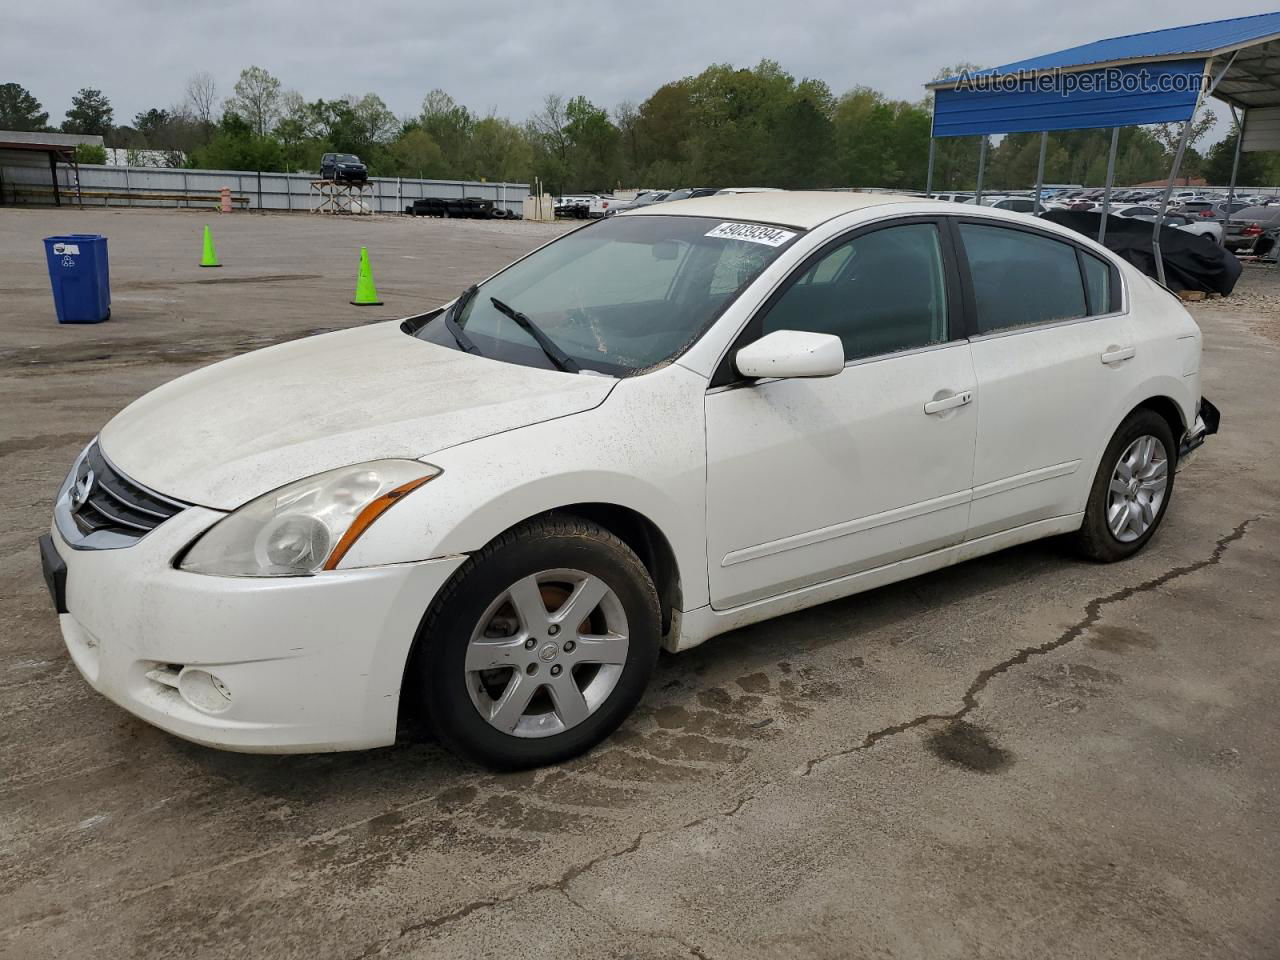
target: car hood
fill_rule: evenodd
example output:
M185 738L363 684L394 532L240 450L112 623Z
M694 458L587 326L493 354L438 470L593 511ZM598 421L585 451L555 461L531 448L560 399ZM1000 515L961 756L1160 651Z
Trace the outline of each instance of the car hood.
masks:
M394 321L308 338L248 353L187 374L141 397L111 420L100 434L101 447L114 466L135 481L170 497L226 511L285 483L344 465L385 458L422 458L444 448L519 427L591 409L604 401L616 380L564 373L485 359L410 337Z

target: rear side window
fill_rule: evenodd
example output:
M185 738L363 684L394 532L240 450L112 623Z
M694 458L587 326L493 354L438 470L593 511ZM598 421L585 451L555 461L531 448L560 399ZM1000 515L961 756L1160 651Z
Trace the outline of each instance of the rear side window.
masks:
M959 227L972 278L979 334L1006 329L1084 317L1088 311L1076 250L1072 245L1025 231L981 224L961 223Z
M763 319L761 335L784 329L833 334L841 338L847 362L946 341L947 337L947 299L938 226L927 222L883 228L839 244L801 269L799 277L773 305Z
M1112 312L1112 279L1110 266L1095 256L1081 252L1080 257L1085 279L1090 315L1098 315Z

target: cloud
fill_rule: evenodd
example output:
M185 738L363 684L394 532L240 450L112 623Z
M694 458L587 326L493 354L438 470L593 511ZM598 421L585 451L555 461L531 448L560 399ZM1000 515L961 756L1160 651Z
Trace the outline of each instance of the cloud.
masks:
M48 9L32 3L12 5L0 36L0 82L21 82L41 100L55 122L60 120L77 88L88 85L105 91L115 105L117 122L128 122L139 111L180 101L187 76L204 69L216 76L223 97L228 96L241 67L260 64L309 99L377 92L398 115L416 113L426 91L439 86L475 111L524 120L548 92L585 96L606 108L625 100L640 102L661 84L723 61L747 67L769 57L795 75L824 79L836 93L864 84L896 98L916 100L938 69L962 61L995 65L1105 37L1204 20L1207 10L1199 0L1168 0L1159 8L1100 0L943 3L906 0L883 5L835 0L650 0L643 4L603 0L559 0L552 5L513 0L468 0L464 3L369 0L360 4L315 0L223 0L215 4L144 0L59 0L57 32L49 30ZM1269 11L1267 2L1241 2L1215 15L1236 16Z

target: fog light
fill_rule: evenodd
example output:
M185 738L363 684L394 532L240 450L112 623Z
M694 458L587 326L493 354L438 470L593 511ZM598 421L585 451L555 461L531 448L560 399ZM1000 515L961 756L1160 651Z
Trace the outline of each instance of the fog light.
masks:
M199 669L185 668L178 678L178 689L184 700L197 709L207 713L221 713L230 707L232 698L229 689L219 678L204 670Z

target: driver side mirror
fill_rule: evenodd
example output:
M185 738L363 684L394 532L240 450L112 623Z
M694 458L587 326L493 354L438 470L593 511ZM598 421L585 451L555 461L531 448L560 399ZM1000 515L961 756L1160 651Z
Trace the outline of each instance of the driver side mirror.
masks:
M845 356L842 341L835 335L791 330L778 330L737 351L734 364L742 376L750 378L806 378L834 376L844 370Z

